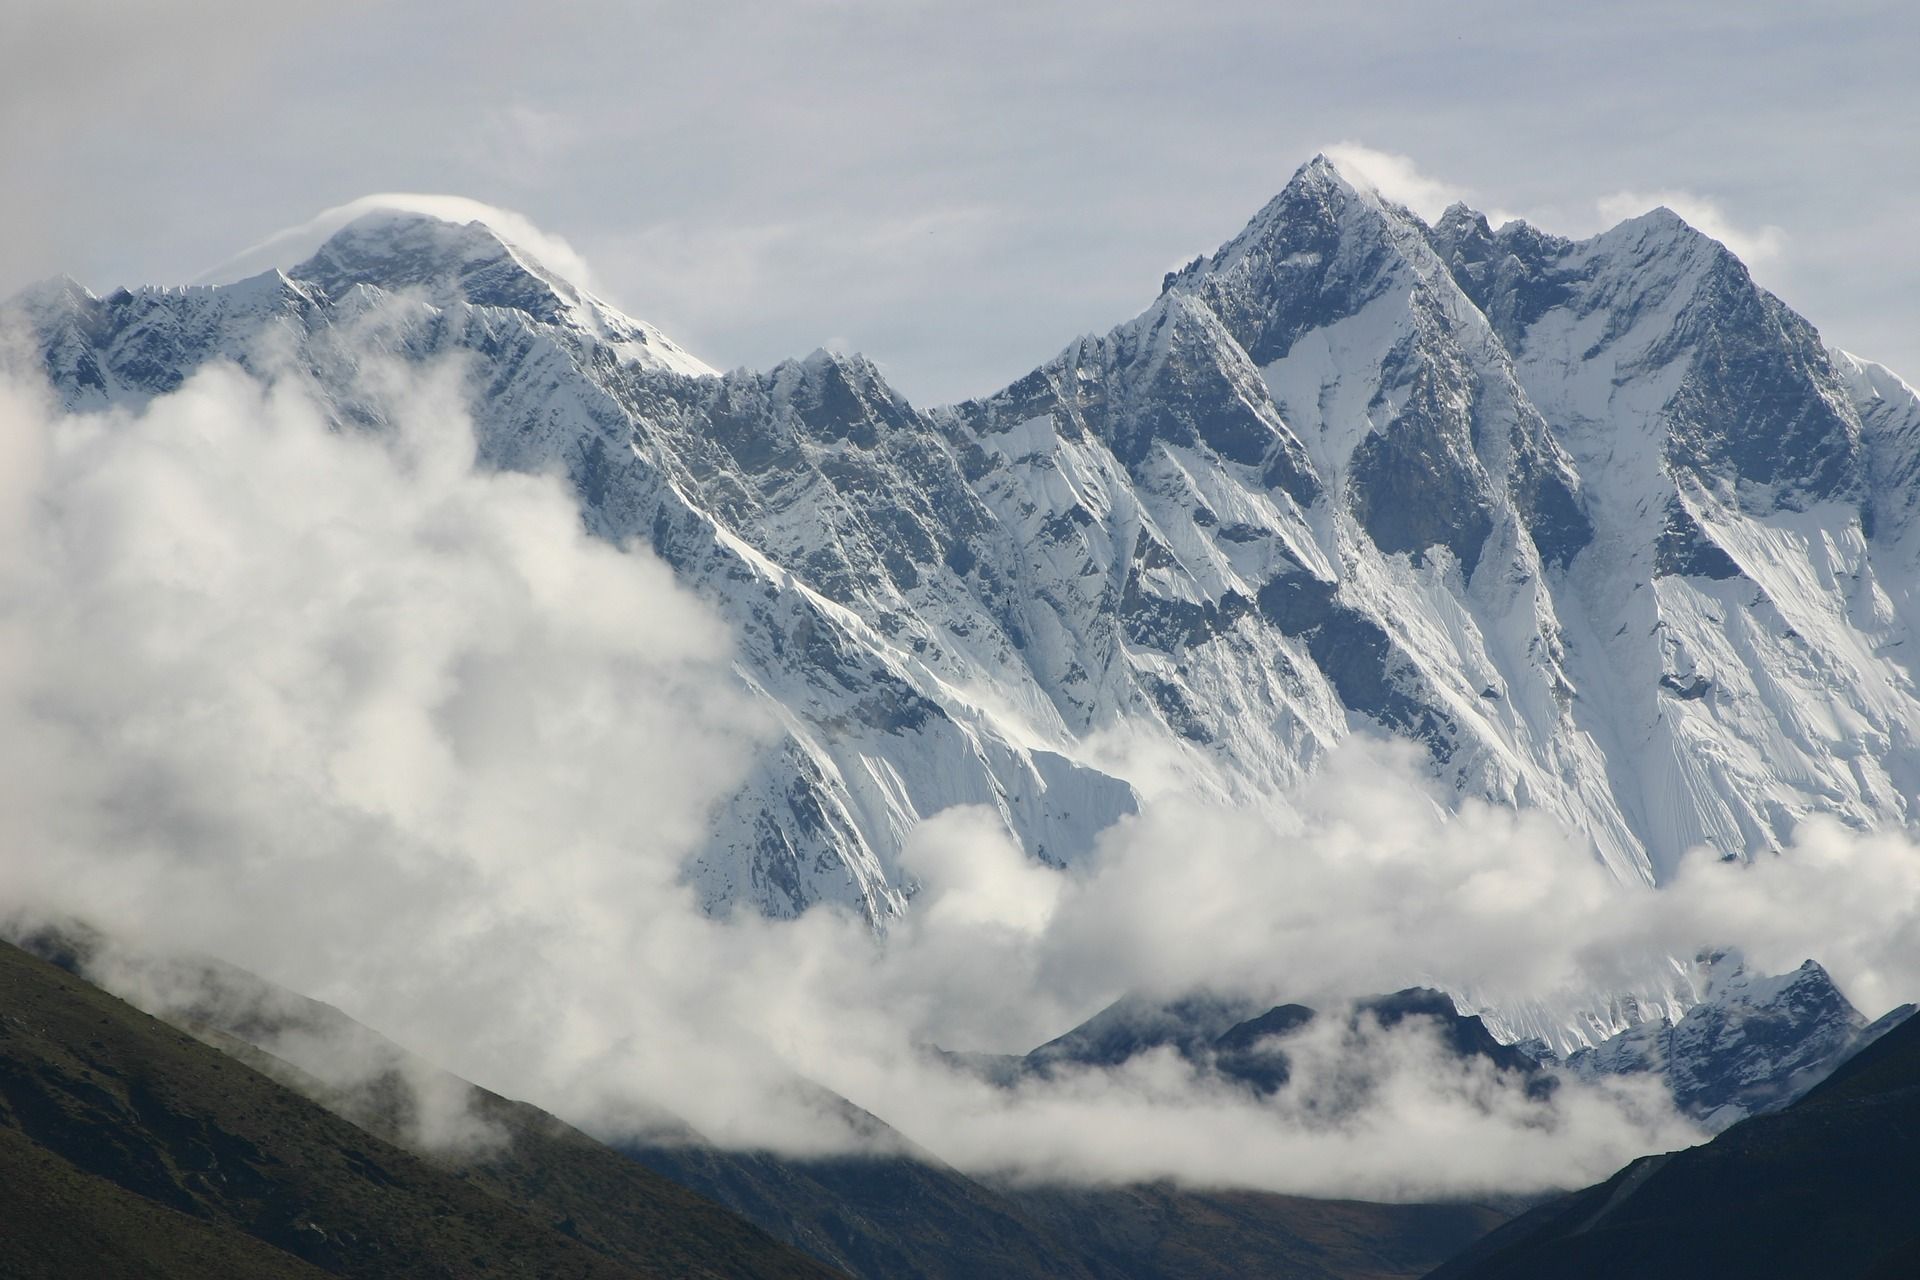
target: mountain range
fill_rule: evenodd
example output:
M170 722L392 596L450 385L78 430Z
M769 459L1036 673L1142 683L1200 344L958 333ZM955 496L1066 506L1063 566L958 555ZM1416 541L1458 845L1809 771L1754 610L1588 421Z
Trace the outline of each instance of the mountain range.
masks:
M823 350L765 371L718 371L487 228L394 211L360 217L298 263L226 285L91 292L69 279L34 287L4 307L68 411L142 405L219 361L303 383L342 430L382 430L384 409L361 381L368 357L467 363L478 454L487 467L563 474L593 535L648 547L731 626L737 680L778 727L685 866L705 908L788 917L830 903L888 930L920 890L900 856L916 823L954 804L984 805L1032 858L1066 868L1089 859L1102 832L1170 788L1289 820L1287 801L1342 741L1365 733L1417 743L1440 795L1550 813L1621 883L1660 887L1698 847L1728 858L1768 857L1816 814L1860 830L1911 826L1920 800L1920 645L1920 395L1889 370L1829 346L1722 245L1663 209L1578 241L1455 206L1432 225L1316 157L1232 240L1167 276L1141 315L1069 347L1001 391L953 406L915 407L864 357ZM1437 992L1378 997L1353 1015L1431 1017L1503 1071L1557 1058L1576 1077L1657 1073L1724 1152L1780 1124L1823 1124L1854 1097L1825 1075L1912 1028L1894 1015L1869 1027L1816 963L1773 977L1713 955L1671 985L1570 1017L1524 1009L1461 1015ZM899 1196L1008 1251L981 1264L997 1274L1123 1274L1137 1242L1100 1224L1120 1204L1103 1192L985 1188L916 1155L877 1177L870 1166L798 1168L681 1141L626 1151L770 1232L723 1236L803 1275L816 1259L861 1275L925 1265L944 1237L901 1234ZM1242 1008L1203 993L1172 1005L1127 1001L1029 1055L968 1063L1000 1080L1166 1048L1256 1091L1285 1083L1285 1034L1321 1014L1301 1006ZM1179 1253L1192 1224L1232 1219L1246 1241L1298 1240L1296 1208L1132 1187L1113 1192ZM220 1230L182 1248L245 1252L264 1229L211 1209L170 1154L169 1183ZM1414 1225L1355 1209L1386 1233L1457 1245L1492 1218L1445 1205ZM1499 1236L1591 1231L1548 1207ZM11 1098L73 1079L66 1043ZM68 1093L105 1116L140 1110L115 1086ZM1587 1210L1606 1216L1654 1173L1630 1171ZM570 1257L572 1234L540 1227L523 1247ZM394 1118L361 1113L354 1122L404 1138Z
M1859 827L1906 823L1920 790L1911 729L1920 719L1909 638L1920 559L1920 397L1885 368L1831 349L1720 244L1661 209L1579 242L1454 207L1432 227L1316 157L1228 244L1167 277L1150 308L1104 336L1083 338L997 395L926 411L908 403L867 359L824 351L765 370L717 374L662 335L551 272L483 226L377 212L346 226L303 263L224 286L93 293L62 280L13 300L63 403L79 411L164 394L210 361L292 362L345 425L379 416L355 388L356 342L420 363L453 352L471 359L480 456L493 467L564 471L593 533L648 544L735 629L739 676L782 725L688 867L706 903L791 916L820 901L850 905L883 929L916 891L897 854L918 819L956 803L987 804L1033 857L1066 866L1172 770L1185 789L1268 809L1349 734L1375 731L1418 741L1446 794L1544 809L1577 831L1620 880L1659 885L1692 846L1744 857L1779 848L1811 813Z
M1326 1280L1418 1276L1508 1217L1512 1208L1479 1203L1377 1204L1168 1185L995 1184L967 1177L870 1116L859 1117L874 1141L866 1154L805 1158L718 1149L671 1115L632 1116L606 1144L534 1107L476 1088L322 1004L214 960L143 957L152 991L170 992L161 1021L86 983L102 940L84 931L39 931L0 953L0 1176L41 1210L29 1230L0 1230L0 1269L10 1276L390 1275L791 1276L1179 1280L1275 1273Z
M601 1141L533 1107L475 1087L323 1004L210 958L130 953L85 929L40 930L0 946L0 1170L39 1208L32 1229L0 1232L0 1264L9 1274L256 1275L512 1274L815 1275L966 1277L1099 1277L1103 1280L1182 1280L1262 1274L1358 1280L1464 1266L1529 1223L1551 1232L1589 1192L1547 1201L1481 1247L1473 1242L1533 1199L1386 1205L1168 1184L1088 1185L970 1178L846 1101L795 1080L856 1119L872 1139L865 1153L810 1157L718 1148L670 1114L629 1114ZM1794 1103L1824 1067L1837 1082L1885 1053L1878 1040L1910 1045L1912 1028L1897 1014L1867 1032L1814 965L1778 979L1754 979L1722 957L1713 995L1687 1021L1768 1026L1798 1057L1683 1050L1652 1064L1617 1053L1596 1071L1666 1070L1679 1102L1700 1114L1702 1081L1735 1076L1757 1111ZM1265 1094L1288 1087L1288 1039L1325 1014L1293 1003L1264 1011L1199 995L1165 1003L1128 998L1021 1058L969 1064L1004 1081L1121 1067L1141 1054L1168 1048L1213 1078ZM1446 1054L1529 1080L1528 1095L1545 1107L1558 1077L1437 992L1412 990L1355 1002L1348 1025L1427 1021ZM161 1021L82 980L93 971L130 976ZM1366 1042L1358 1038L1336 1106L1364 1105ZM1790 1163L1760 1177L1792 1178ZM1711 1102L1723 1123L1732 1104Z

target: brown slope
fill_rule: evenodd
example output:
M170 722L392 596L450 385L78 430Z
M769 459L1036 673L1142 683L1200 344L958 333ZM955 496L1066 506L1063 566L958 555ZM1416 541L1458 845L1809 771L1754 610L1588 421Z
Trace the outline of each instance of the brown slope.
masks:
M1152 1185L1097 1189L1049 1187L1010 1191L1011 1198L1035 1220L1082 1251L1100 1276L1144 1280L1245 1280L1252 1277L1284 1277L1288 1280L1401 1280L1421 1276L1510 1217L1506 1211L1478 1204L1393 1204L1317 1199L1255 1191L1208 1191Z
M10 1164L28 1180L7 1202L54 1201L54 1226L68 1225L72 1257L58 1258L59 1237L43 1231L34 1248L73 1275L94 1274L84 1227L105 1231L107 1251L138 1254L149 1230L160 1233L156 1247L181 1251L212 1245L169 1216L105 1209L88 1216L101 1180L211 1228L229 1246L238 1232L293 1261L345 1276L602 1278L659 1277L817 1277L832 1273L737 1218L662 1179L626 1180L608 1213L634 1218L619 1258L567 1233L567 1224L538 1220L477 1185L366 1132L260 1073L35 957L0 943L0 1128L33 1151ZM93 1198L68 1205L57 1185L77 1186Z
M93 1280L201 1280L214 1276L245 1276L259 1280L320 1280L328 1274L233 1228L195 1218L152 1202L112 1182L81 1171L14 1129L0 1127L0 1205L5 1206L0 1228L0 1274L12 1280L61 1280L81 1273Z
M1032 1219L1011 1198L935 1160L908 1155L851 1156L826 1159L794 1159L766 1153L726 1151L695 1144L679 1143L629 1147L633 1158L717 1200L782 1239L865 1280L910 1276L931 1280L1095 1280L1103 1275L1081 1251Z

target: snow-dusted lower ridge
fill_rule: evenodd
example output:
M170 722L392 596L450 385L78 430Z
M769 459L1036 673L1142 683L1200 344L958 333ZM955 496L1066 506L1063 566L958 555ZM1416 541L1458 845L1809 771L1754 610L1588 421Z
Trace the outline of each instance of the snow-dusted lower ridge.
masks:
M210 359L301 369L350 422L376 416L353 390L364 354L470 359L482 458L498 467L564 470L595 533L649 544L735 627L741 675L783 726L689 871L709 901L789 915L822 900L852 905L882 926L913 893L896 856L917 819L956 802L991 805L1034 857L1071 863L1146 791L1171 784L1264 805L1347 735L1369 728L1418 740L1451 793L1546 809L1582 834L1620 879L1659 884L1695 844L1742 856L1778 847L1809 813L1861 827L1907 824L1920 797L1914 586L1920 579L1920 398L1885 369L1833 352L1720 245L1661 210L1577 243L1454 208L1432 228L1315 159L1230 243L1167 278L1153 306L1105 336L1084 338L998 395L928 413L907 404L865 359L819 352L768 371L715 374L650 327L620 315L480 227L385 212L348 225L302 265L216 288L91 294L65 281L16 299L60 396L76 410L164 393Z
M1751 972L1737 953L1712 956L1702 971L1698 1002L1682 1015L1651 1018L1610 1039L1572 1054L1565 1065L1579 1078L1652 1073L1664 1078L1681 1110L1715 1132L1751 1115L1785 1106L1821 1080L1861 1046L1868 1022L1836 988L1823 967L1810 959L1792 973L1768 977Z

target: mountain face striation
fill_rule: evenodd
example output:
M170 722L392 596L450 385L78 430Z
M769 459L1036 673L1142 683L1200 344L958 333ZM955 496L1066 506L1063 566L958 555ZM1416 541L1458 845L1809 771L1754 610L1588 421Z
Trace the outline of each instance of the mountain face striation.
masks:
M915 892L896 855L918 819L955 803L988 805L1033 857L1069 865L1171 769L1199 794L1268 808L1345 736L1369 730L1418 741L1447 793L1545 809L1577 831L1622 881L1659 885L1692 846L1745 857L1776 849L1813 813L1857 827L1909 822L1920 794L1914 627L1920 608L1920 396L1886 369L1825 347L1811 326L1755 283L1731 252L1662 209L1580 242L1453 208L1432 227L1319 160L1311 161L1231 242L1168 277L1151 307L1104 336L1084 338L998 394L927 412L908 403L865 358L821 352L760 372L715 373L651 327L621 315L480 226L377 213L350 224L301 265L220 287L92 293L62 280L13 301L59 396L74 411L141 402L217 360L308 379L346 427L379 427L380 411L355 382L365 353L470 362L480 457L494 467L564 472L593 533L648 545L733 625L739 677L781 725L687 869L707 903L791 916L821 901L853 907L883 929Z

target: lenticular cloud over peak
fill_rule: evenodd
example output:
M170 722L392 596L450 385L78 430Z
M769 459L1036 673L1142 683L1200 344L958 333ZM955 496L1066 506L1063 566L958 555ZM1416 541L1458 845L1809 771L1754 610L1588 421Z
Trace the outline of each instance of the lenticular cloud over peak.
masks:
M287 269L302 261L338 230L369 214L387 212L421 215L459 224L478 222L534 257L538 263L584 291L594 288L592 273L584 259L564 238L545 232L524 215L462 196L418 193L376 193L325 210L307 222L279 230L243 252L202 274L195 283L212 284L231 282L273 268Z

